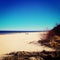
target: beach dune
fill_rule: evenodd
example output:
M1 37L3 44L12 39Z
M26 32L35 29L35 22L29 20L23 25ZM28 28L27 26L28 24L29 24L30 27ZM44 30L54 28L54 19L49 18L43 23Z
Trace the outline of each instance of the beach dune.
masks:
M46 50L50 50L48 51L52 50L54 49L52 49L47 47L41 46L41 45L37 43L37 41L42 39L43 38L43 34L46 34L48 32L32 32L24 33L26 32L22 33L16 33L4 34L0 34L0 55L3 54L15 51L41 51L45 49ZM35 43L28 44L33 41Z

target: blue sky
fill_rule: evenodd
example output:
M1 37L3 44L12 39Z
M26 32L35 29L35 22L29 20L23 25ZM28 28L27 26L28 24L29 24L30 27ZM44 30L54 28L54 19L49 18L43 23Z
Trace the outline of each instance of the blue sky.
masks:
M51 29L57 24L55 23L60 23L60 0L0 0L0 30L42 30Z

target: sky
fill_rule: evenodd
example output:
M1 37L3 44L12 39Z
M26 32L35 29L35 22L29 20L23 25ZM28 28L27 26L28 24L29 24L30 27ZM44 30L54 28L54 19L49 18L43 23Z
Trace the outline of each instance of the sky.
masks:
M43 30L52 29L56 24L60 24L60 0L0 0L0 30Z

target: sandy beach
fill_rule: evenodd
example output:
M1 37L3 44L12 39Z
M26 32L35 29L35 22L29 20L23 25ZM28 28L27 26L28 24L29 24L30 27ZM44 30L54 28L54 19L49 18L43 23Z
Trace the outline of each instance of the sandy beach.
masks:
M43 34L46 34L48 32L29 32L27 33L18 33L4 34L0 34L0 55L5 54L10 52L19 51L39 51L46 50L50 51L54 49L52 49L47 47L41 46L41 45L37 43L37 41L42 39L43 38ZM35 42L33 43L29 44L31 43L29 42Z

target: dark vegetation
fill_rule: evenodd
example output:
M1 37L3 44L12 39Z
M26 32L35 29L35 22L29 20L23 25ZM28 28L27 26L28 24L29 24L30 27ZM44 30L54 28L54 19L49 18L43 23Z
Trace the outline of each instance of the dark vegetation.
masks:
M60 24L58 24L58 25L48 32L46 38L44 40L40 40L37 42L43 45L57 49L60 49Z
M58 51L48 51L36 52L28 52L24 51L21 51L17 52L13 52L5 55L7 55L6 58L5 56L3 60L59 60L60 58L60 51L56 52ZM59 52L59 56L58 54Z

